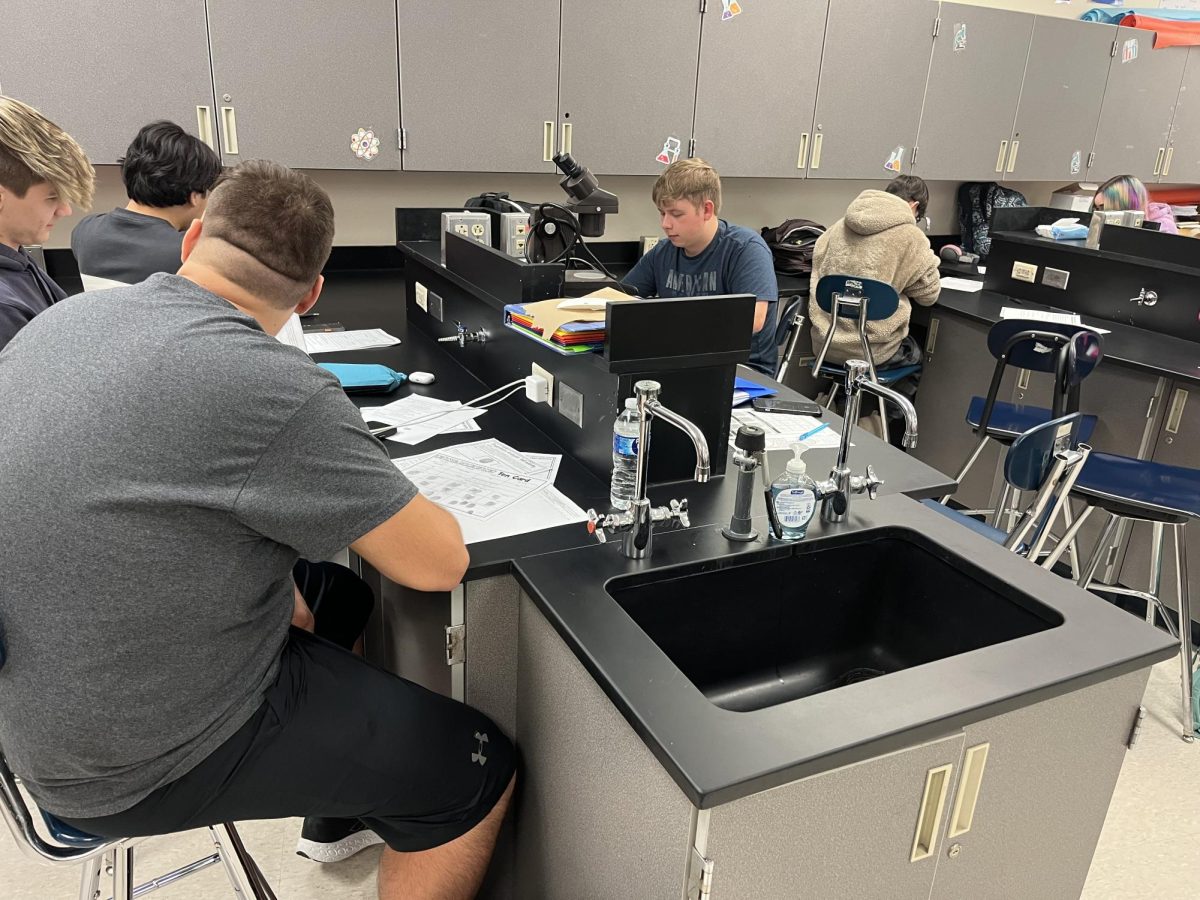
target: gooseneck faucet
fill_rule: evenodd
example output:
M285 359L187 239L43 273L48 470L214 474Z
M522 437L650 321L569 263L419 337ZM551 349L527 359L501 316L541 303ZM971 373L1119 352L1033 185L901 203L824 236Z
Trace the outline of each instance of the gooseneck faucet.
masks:
M687 500L672 501L669 508L653 509L647 496L649 455L651 440L651 426L654 418L659 418L674 426L690 438L695 449L696 461L693 479L701 483L709 481L710 474L710 456L707 441L701 429L694 423L663 405L659 400L660 382L645 379L634 384L640 418L635 483L635 496L628 511L602 516L589 509L589 527L601 541L605 541L603 528L607 527L625 531L622 549L623 555L631 559L642 559L649 556L652 543L652 526L654 521L675 518L687 526Z
M900 393L870 380L868 363L863 360L848 360L845 365L845 414L836 462L828 480L818 485L822 500L822 520L831 523L843 522L847 518L852 494L865 492L874 500L883 480L876 477L873 467L868 466L864 476L853 476L848 461L852 430L859 417L862 391L871 393L897 404L904 414L905 426L902 445L908 448L916 447L918 434L917 414L911 402Z

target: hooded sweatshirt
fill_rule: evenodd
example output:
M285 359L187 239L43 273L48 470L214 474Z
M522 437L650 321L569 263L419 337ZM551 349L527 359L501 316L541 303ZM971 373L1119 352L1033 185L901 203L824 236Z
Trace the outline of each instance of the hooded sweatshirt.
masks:
M812 290L808 304L814 353L819 353L829 332L831 317L816 304L815 286L824 275L841 275L878 280L892 285L900 295L899 307L891 317L866 323L867 337L875 365L883 364L895 354L908 330L912 302L927 306L935 303L940 293L939 262L925 234L916 224L912 209L903 198L879 190L865 190L851 203L844 218L839 220L817 241L813 255ZM826 359L838 364L862 355L857 333L857 320L842 316Z
M66 293L40 268L23 248L15 250L4 244L0 244L0 351L4 348L21 329L37 315L66 297Z

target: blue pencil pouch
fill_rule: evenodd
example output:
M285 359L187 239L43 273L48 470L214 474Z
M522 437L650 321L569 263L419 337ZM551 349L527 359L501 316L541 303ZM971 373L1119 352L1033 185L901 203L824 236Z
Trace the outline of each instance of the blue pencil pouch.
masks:
M407 381L407 375L380 364L319 363L320 366L334 374L347 394L390 393Z

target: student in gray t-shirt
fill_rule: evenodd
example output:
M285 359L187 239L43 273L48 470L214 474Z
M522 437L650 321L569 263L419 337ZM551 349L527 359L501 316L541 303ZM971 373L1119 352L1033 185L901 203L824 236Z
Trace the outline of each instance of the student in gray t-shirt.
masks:
M271 163L248 162L214 189L206 217L188 228L181 273L58 303L23 330L0 358L0 419L6 426L0 464L0 616L7 659L0 671L0 747L39 805L89 833L110 837L163 833L239 818L331 815L356 820L386 840L379 881L380 898L448 895L447 883L479 886L511 793L516 761L512 745L488 718L468 707L382 672L351 653L294 628L293 566L299 556L320 559L347 545L388 578L419 590L448 590L461 580L469 558L454 518L419 494L391 462L335 379L300 351L272 338L288 317L315 304L332 240L334 212L326 194L307 177ZM477 760L480 734L489 743L485 762Z
M726 294L751 294L757 298L749 366L773 378L777 367L776 331L778 290L772 254L760 234L718 218L721 201L720 175L701 158L688 158L671 163L655 182L652 194L666 236L639 260L622 282L642 297L689 297Z
M180 268L183 233L204 212L207 196L221 174L221 160L212 148L170 121L156 121L140 129L121 161L121 170L129 201L125 207L91 215L78 222L71 235L71 246L81 274L130 284L139 282L158 272L174 273Z

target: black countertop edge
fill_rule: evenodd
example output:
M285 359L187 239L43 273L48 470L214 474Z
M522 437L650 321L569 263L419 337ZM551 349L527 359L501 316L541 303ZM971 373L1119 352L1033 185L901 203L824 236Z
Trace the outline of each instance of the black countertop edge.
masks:
M992 240L1007 240L1018 244L1054 247L1073 254L1105 259L1124 264L1172 272L1200 278L1200 268L1186 266L1168 261L1130 255L1103 249L1088 248L1085 240L1056 240L1044 237L1035 233L1002 231L993 233Z
M1168 377L1200 383L1200 345L1185 339L1149 331L1118 322L1085 315L1084 322L1109 331L1104 337L1104 360ZM935 315L939 307L991 326L1000 320L1000 309L1005 306L1018 307L1036 311L1050 311L1078 315L1077 311L1065 310L987 290L972 293L944 287L935 306L923 308Z
M606 581L615 576L764 551L766 541L733 546L712 526L656 535L654 557L644 561L625 560L613 544L552 553L518 560L513 570L520 584L695 807L710 808L802 778L919 744L979 721L1137 671L1172 657L1178 648L1168 635L906 498L893 496L874 502L858 501L848 524L826 527L815 521L805 544L874 527L914 531L1061 614L1064 623L1028 636L900 671L887 676L750 712L735 712L716 707L693 685L605 591ZM560 577L564 569L573 572L568 584Z

